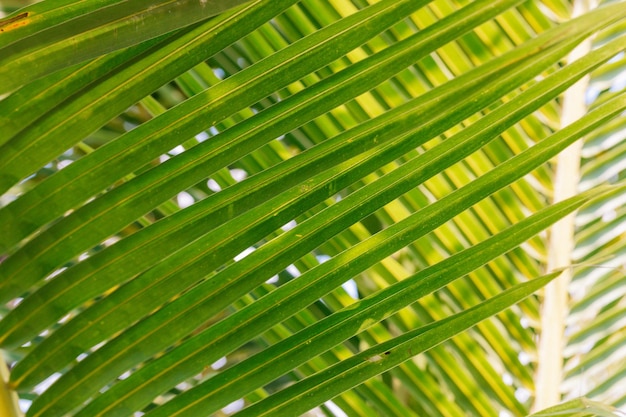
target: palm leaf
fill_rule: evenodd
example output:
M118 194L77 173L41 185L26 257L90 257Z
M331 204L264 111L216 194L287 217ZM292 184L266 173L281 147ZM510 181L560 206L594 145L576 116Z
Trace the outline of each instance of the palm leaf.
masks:
M623 373L623 285L618 264L623 257L623 123L626 95L612 83L623 68L625 4L615 1L572 19L563 2L385 0L377 2L259 0L250 2L94 2L43 2L18 11L0 23L0 48L3 52L0 155L0 248L7 256L0 264L0 295L8 307L1 312L0 343L12 364L8 386L29 403L28 416L79 415L219 415L246 407L236 415L296 415L315 409L327 415L421 415L447 416L529 414L537 364L524 358L535 356L541 298L528 297L560 274L545 270L551 251L544 230L581 206L573 262L589 267L574 270L567 347L563 352L563 400L583 395L621 407L626 399L616 386ZM553 158L584 137L580 194L552 205ZM560 126L560 96L588 74L597 100L571 124ZM609 413L611 407L580 399L540 413L579 413L581 404ZM565 60L573 49L593 33L595 46L580 58ZM599 381L581 387L581 379Z

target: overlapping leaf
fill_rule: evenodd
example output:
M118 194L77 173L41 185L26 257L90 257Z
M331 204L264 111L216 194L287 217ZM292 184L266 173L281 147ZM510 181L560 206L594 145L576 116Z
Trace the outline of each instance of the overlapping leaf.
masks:
M525 219L548 203L551 184L549 159L567 144L591 132L584 188L623 180L619 115L626 105L619 87L603 95L588 115L567 129L559 130L557 95L590 71L600 80L613 78L620 59L599 67L623 50L623 4L602 7L580 19L545 31L568 12L562 2L476 1L464 7L452 1L384 1L378 3L308 0L293 6L294 1L257 1L177 31L178 23L124 39L137 46L102 56L97 37L117 27L100 20L98 29L72 25L86 51L69 60L54 59L19 81L25 85L0 102L6 134L0 141L0 187L23 194L0 210L0 247L11 255L0 266L2 300L24 297L0 322L0 340L19 360L12 371L12 386L25 393L54 373L63 375L32 404L28 415L125 415L141 409L157 416L217 412L232 401L253 404L240 415L293 415L317 406L332 414L330 400L350 415L495 415L501 410L524 416L530 405L518 393L533 390L532 371L518 352L535 350L532 327L539 314L535 298L495 315L546 283L552 276L518 285L541 274L547 248L537 233L599 191L594 189L570 202ZM619 269L607 260L605 269L584 269L575 283L592 288L573 310L572 318L591 310L596 318L571 337L571 353L592 342L595 348L579 365L568 358L572 380L586 369L618 363L623 342L623 295ZM16 16L4 39L16 69L64 46L62 23L44 43L45 25L76 12L77 23L106 12L90 2L67 2L31 8L43 12ZM623 258L620 200L624 188L616 187L583 214L577 261L598 265L609 254ZM562 69L558 61L582 39L606 26L600 49ZM624 370L615 365L614 375L588 393L619 405L622 399L604 395ZM46 170L69 146L77 147L60 157L77 160L51 176ZM197 202L185 208L167 200L177 195ZM349 296L341 283L354 282L360 294ZM210 365L224 356L229 368L215 371ZM33 79L77 62L84 62L29 83ZM470 333L457 334L490 315ZM114 138L104 146L91 145L108 136ZM430 283L416 294L411 285ZM417 362L406 360L430 348ZM122 120L139 124L132 131ZM434 346L456 335L447 345Z

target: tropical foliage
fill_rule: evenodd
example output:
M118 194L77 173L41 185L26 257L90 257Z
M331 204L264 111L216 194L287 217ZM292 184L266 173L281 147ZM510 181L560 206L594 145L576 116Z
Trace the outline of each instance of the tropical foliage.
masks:
M626 3L553 0L264 0L244 1L47 0L16 11L12 3L0 25L0 315L0 348L8 365L0 395L0 415L19 415L17 396L28 416L295 416L299 415L400 416L614 415L626 406L626 245L626 170L625 85Z

